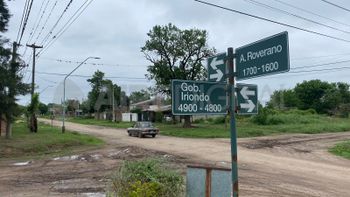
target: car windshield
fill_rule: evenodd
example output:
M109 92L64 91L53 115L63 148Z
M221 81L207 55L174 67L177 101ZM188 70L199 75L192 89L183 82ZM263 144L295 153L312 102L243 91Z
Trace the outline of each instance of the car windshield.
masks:
M153 124L150 122L140 122L139 125L141 128L148 128L153 127Z

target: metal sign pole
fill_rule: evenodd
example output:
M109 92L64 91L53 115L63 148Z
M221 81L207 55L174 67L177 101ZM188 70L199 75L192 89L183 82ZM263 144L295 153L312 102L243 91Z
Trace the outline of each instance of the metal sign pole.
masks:
M235 76L234 69L234 57L233 48L228 48L227 55L227 65L229 73L228 79L229 83L229 89L228 87L229 93L229 102L230 122L231 144L231 153L232 173L232 187L233 197L238 197L238 175L237 154L237 135L235 117L235 87L234 74Z

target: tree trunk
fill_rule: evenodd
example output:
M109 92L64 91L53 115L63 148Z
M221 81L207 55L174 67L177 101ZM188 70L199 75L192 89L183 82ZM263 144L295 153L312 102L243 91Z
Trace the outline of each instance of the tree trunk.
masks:
M12 125L11 121L6 121L6 139L10 139L12 136Z
M184 118L184 122L183 127L186 128L191 128L191 116L189 115L185 115Z

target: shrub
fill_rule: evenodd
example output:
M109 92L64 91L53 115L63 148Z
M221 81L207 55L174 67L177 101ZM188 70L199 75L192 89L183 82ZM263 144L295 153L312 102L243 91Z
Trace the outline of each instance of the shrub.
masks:
M156 112L155 115L155 121L160 123L163 122L163 113L161 112Z
M203 123L206 121L202 118L198 118L200 119L196 119L192 122L196 124Z
M225 116L221 116L223 117L218 117L214 119L213 123L216 124L224 124L225 122Z
M182 176L174 171L167 169L159 160L149 159L148 160L136 161L126 161L118 170L116 174L112 179L112 185L111 189L110 194L122 197L132 197L136 196L149 197L153 196L162 197L173 197L182 196L184 191L184 181Z

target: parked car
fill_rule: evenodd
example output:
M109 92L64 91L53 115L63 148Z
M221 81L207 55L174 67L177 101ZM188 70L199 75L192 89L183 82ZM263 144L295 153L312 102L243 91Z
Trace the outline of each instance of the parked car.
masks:
M159 129L155 127L154 126L151 122L147 122L143 121L144 122L136 122L133 127L127 129L128 135L131 136L137 136L141 138L147 135L149 135L153 137L153 138L159 133Z

